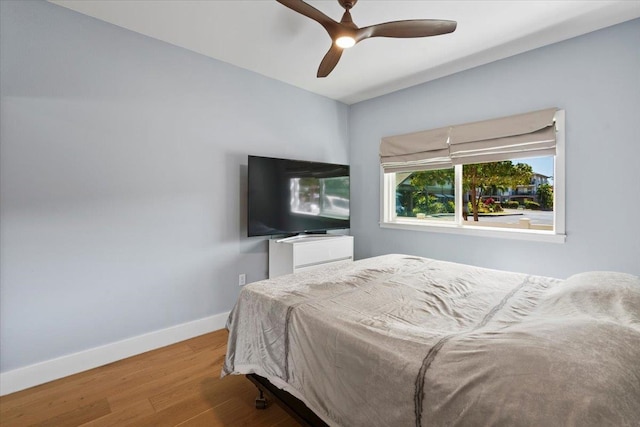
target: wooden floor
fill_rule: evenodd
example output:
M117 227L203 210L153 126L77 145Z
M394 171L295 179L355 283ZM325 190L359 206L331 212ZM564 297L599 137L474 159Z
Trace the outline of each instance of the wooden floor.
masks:
M221 330L29 389L0 397L0 423L1 427L26 426L167 426L266 426L293 427L300 426L274 402L265 410L255 410L256 387L243 376L230 376L219 378L226 349L227 331Z

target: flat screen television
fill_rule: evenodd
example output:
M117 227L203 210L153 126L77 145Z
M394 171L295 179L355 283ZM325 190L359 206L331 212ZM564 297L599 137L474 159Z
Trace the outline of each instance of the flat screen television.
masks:
M304 233L322 233L328 230L350 228L350 181L348 165L253 156L248 156L248 236L281 235L292 235Z

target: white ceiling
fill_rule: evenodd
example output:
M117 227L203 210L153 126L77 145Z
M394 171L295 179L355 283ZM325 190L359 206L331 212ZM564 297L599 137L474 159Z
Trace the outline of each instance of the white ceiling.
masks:
M329 36L319 24L285 7L273 0L127 0L49 0L54 3L131 30L220 60L331 98L350 104L394 91L635 18L640 17L640 0L492 0L404 1L360 0L352 11L354 22L361 27L387 21L410 19L444 19L458 21L458 28L453 34L419 39L396 39L376 38L365 41L346 51L335 69L327 78L315 78L319 63L330 46ZM343 11L336 0L316 0L307 2L339 22Z

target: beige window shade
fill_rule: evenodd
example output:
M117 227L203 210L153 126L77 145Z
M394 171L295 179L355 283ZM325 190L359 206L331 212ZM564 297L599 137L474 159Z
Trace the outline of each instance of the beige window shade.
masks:
M454 164L464 164L507 160L517 158L551 155L555 155L556 139L555 133L554 118L557 108L552 108L534 112L485 121L453 126L450 137L450 155Z
M383 138L380 145L380 161L385 173L396 172L448 168L456 164L465 164L497 161L538 156L555 155L556 141L554 119L557 107L544 110L484 121L445 127L414 133Z
M383 138L380 145L380 160L385 173L394 172L448 168L453 166L449 155L449 147L448 142L450 127L445 127L431 130Z

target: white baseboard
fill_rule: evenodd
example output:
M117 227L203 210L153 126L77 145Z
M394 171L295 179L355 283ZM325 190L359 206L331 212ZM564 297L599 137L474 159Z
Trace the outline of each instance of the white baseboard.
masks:
M75 353L5 372L0 374L0 396L8 394L110 363L148 351L172 344L207 333L224 328L230 312L226 312L145 334Z

